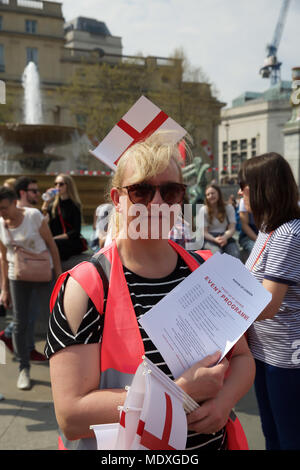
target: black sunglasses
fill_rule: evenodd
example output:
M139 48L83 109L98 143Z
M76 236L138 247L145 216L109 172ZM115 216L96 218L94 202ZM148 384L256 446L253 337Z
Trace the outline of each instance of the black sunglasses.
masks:
M30 188L26 190L26 192L30 191L34 193L35 194L40 193L40 190L36 189L30 189Z
M142 204L147 206L153 199L155 195L157 189L159 189L160 194L163 201L169 205L177 204L181 204L185 195L186 185L181 183L171 182L167 182L160 185L153 185L149 183L144 182L136 184L117 188L120 189L125 189L127 190L130 201L135 204Z
M55 182L55 184L53 185L58 186L63 186L66 184L63 182Z

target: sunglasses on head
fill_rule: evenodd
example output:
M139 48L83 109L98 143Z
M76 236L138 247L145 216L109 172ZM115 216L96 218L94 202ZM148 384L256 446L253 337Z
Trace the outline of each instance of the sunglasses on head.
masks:
M153 199L155 195L157 189L159 189L160 194L163 201L169 205L177 204L181 204L185 195L186 185L181 183L171 182L167 182L160 185L155 185L145 182L135 184L118 188L119 189L125 189L127 190L130 201L135 204L142 204L147 206Z
M55 182L55 186L63 186L66 184L63 182Z

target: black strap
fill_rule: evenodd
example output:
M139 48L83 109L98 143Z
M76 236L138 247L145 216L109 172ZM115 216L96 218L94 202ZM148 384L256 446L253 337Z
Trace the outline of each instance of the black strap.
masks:
M108 266L106 262L107 261L106 257L102 254L98 254L100 255L93 255L90 259L89 261L94 265L98 272L100 276L102 281L103 287L104 298L107 298L109 285L109 275L107 271Z
M200 266L202 264L206 261L201 257L202 256L197 253L196 252L187 250L190 255L199 263Z

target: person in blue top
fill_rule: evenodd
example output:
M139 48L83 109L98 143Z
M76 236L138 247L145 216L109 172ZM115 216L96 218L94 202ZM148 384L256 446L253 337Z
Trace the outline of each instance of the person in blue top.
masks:
M298 188L289 164L282 156L276 153L268 153L248 160L243 163L239 176L240 182L240 195L244 197L245 208L253 213L254 220L259 232L252 251L245 265L255 277L272 295L271 301L248 331L248 342L256 363L255 388L267 450L300 450L300 403L299 399L300 381L300 213Z

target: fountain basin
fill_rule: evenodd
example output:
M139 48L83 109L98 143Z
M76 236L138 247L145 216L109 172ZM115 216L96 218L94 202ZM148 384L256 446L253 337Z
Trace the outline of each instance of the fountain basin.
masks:
M56 146L67 145L80 137L85 133L81 129L65 126L37 124L6 123L8 124L0 124L0 134L5 144L22 147L22 152L15 154L9 154L7 159L19 162L23 171L27 173L30 172L45 172L52 161L61 161L66 158L52 152ZM44 149L51 146L51 151L45 152Z
M24 151L43 151L44 148L51 145L64 145L70 143L74 137L83 135L83 131L79 129L72 127L53 125L38 125L14 123L9 123L5 124L0 124L0 135L7 144L17 145L21 146Z

